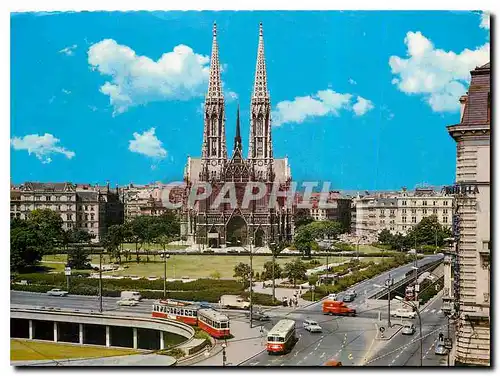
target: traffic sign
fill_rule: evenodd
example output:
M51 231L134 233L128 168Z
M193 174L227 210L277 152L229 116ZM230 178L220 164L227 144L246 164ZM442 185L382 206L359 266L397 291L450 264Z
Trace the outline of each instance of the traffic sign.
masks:
M65 267L65 268L64 272L66 276L70 276L71 274L71 267Z
M379 330L382 334L385 330L385 327L381 326L379 329Z

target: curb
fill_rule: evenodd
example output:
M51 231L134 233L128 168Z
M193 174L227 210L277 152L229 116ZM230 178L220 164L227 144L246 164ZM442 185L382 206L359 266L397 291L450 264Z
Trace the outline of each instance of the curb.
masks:
M382 341L388 341L394 337L403 327L401 324L393 324L391 328L391 329L395 327L396 326L400 327L392 333L392 334L388 336L380 337L379 333L380 333L379 329L379 325L376 323L375 322L376 329L376 333L375 340Z

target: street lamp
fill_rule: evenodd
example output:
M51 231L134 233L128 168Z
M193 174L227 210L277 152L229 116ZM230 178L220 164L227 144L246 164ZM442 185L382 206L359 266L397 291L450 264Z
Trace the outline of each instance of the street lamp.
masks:
M164 251L162 252L160 252L160 257L164 259L164 292L163 297L166 298L166 289L167 271L167 259L171 256Z
M419 322L420 342L420 367L422 367L423 359L423 346L422 325L420 313L420 312L416 306L415 304L408 302L404 300L401 297L397 296L394 298L404 304L409 306L415 310L417 314Z
M226 343L224 343L220 346L222 346L223 352L223 362L222 366L225 367L226 365L227 358L226 357L226 347L227 347Z
M103 309L103 299L102 294L103 296L102 283L102 259L103 251L101 248L99 255L99 312L102 313Z
M388 328L391 328L391 324L390 317L391 317L390 312L390 307L391 295L390 297L391 288L394 282L394 279L390 277L392 276L389 273L388 277L385 282L385 287L387 288L388 304ZM373 284L373 286L380 288L384 288L384 286Z

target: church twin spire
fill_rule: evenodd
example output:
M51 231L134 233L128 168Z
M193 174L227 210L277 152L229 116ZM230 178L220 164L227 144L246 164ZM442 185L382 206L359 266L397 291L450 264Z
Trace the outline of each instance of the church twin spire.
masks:
M205 101L205 121L202 154L205 176L216 174L224 164L227 158L225 130L225 107L221 76L216 24L213 24L213 37L208 89ZM263 28L262 23L259 23L259 36L255 77L251 102L251 118L248 157L250 164L264 173L272 162L271 121L270 116L270 98L267 86L267 77L264 51ZM240 129L240 117L238 104L236 128L233 153L238 149L242 156L242 145Z

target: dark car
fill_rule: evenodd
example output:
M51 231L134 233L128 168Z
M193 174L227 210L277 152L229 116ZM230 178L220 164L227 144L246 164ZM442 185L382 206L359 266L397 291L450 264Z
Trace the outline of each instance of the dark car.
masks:
M343 298L343 302L350 302L354 301L355 297L353 294L345 294Z
M252 313L252 319L258 321L269 321L270 319L270 317L266 314L264 312L258 311ZM248 311L247 316L248 317L250 317L250 313Z

